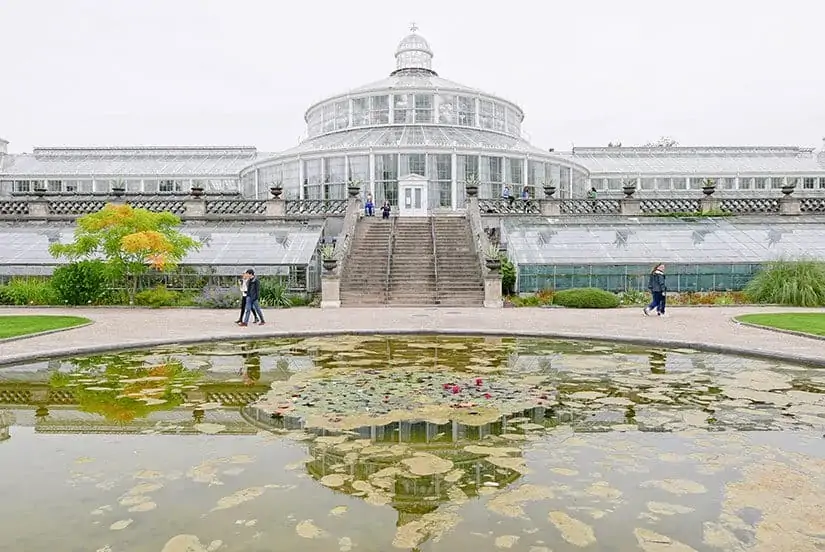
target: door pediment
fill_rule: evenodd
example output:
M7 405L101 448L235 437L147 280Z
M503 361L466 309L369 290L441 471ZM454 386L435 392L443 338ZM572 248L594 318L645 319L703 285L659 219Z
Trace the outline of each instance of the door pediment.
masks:
M422 184L422 185L427 183L427 177L416 174L409 174L399 178L399 184Z

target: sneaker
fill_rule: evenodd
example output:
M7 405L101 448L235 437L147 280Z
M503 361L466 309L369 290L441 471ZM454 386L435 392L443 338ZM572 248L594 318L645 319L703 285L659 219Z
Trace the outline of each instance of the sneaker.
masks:
M258 321L257 325L265 325L265 322L263 321L259 322Z
M660 317L664 317L667 315L664 313L658 313L658 316Z
M238 324L238 326L243 327L247 327L248 325L249 324L245 323L242 322Z
M643 310L643 312L645 316L649 316L649 311L647 307L644 307Z

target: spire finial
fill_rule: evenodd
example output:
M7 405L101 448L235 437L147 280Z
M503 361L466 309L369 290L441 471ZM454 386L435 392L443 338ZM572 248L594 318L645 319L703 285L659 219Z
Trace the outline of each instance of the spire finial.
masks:
M419 28L415 22L412 22L410 26L410 31L413 33L415 33Z

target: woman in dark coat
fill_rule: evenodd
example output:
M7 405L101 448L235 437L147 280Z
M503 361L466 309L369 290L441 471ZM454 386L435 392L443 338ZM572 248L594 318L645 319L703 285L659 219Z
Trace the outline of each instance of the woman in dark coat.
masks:
M666 294L667 288L666 283L665 268L665 264L657 264L649 276L648 288L652 295L652 301L648 306L643 309L644 315L649 316L651 311L655 310L659 316L665 316Z

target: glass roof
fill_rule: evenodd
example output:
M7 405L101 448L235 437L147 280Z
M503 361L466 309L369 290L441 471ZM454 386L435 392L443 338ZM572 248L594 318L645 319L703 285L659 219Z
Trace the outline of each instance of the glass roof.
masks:
M825 164L818 161L816 155L810 150L798 148L672 148L671 151L636 148L586 148L562 155L585 166L593 173L649 174L673 174L690 175L694 173L705 175L731 175L753 173L775 173L779 174L800 173L825 174Z
M321 236L321 226L294 226L239 222L234 223L184 224L182 228L183 232L203 242L203 247L185 258L182 264L199 266L228 267L228 274L236 274L238 266L251 267L282 265L309 265ZM6 270L9 265L20 267L33 266L53 266L57 264L48 251L49 243L67 243L73 239L74 225L50 223L47 227L28 224L0 226L0 256L3 260L0 271Z
M133 176L237 176L243 168L254 162L260 156L254 148L231 148L73 148L35 149L32 154L11 155L6 157L0 175L12 177L66 175L88 176L99 175L128 177Z
M450 148L492 150L548 156L548 152L541 150L518 138L478 129L427 125L401 125L349 130L316 137L278 155L284 156L344 149L363 149L387 147L399 148L412 147Z
M737 264L758 263L785 258L813 257L825 260L825 223L802 218L792 222L782 221L778 216L776 220L749 220L697 219L693 221L670 219L634 219L617 222L588 220L580 218L569 222L556 219L506 219L503 223L502 239L506 241L512 259L520 264L570 264L577 265L606 264L649 264L657 262L685 264Z

